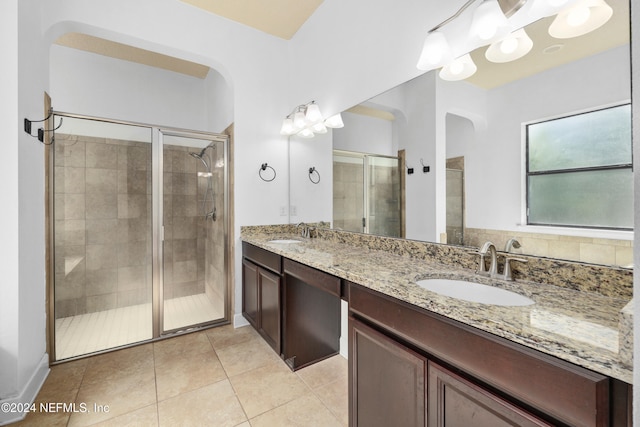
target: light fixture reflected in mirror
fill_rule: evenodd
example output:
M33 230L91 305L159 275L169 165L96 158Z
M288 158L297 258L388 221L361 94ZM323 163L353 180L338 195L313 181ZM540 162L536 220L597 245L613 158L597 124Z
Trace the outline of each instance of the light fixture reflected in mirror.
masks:
M491 62L502 63L516 60L526 55L533 48L533 42L523 29L527 25L541 18L559 13L549 28L549 34L556 38L567 38L579 36L597 29L610 19L613 12L611 7L603 0L481 0L472 11L471 6L479 0L468 0L456 13L431 29L426 37L416 68L427 71L441 67L440 77L447 80L457 80L466 78L474 74L476 65L462 65L465 55L479 47L491 44L484 55ZM468 34L457 34L463 24L448 26L451 21L469 19L471 23ZM519 29L510 34L512 26ZM467 9L471 9L472 17L468 16ZM453 60L454 53L459 59Z
M581 36L595 30L605 24L611 18L613 11L611 7L603 0L579 0L570 7L561 11L556 17L549 28L549 33L552 37L561 39Z
M438 31L433 31L427 35L423 47L420 57L418 61L417 68L423 70L429 70L440 67L449 63L454 59L449 45L444 34Z
M475 9L469 33L471 40L478 40L484 43L488 43L496 39L503 37L511 31L510 25L497 0L483 0L481 4Z
M476 73L477 67L469 54L466 54L456 59L441 69L439 75L443 80L452 81L456 81L465 79Z
M533 48L533 42L524 29L524 27L510 34L503 39L491 44L485 53L485 57L490 61L496 63L503 63L516 60L526 55Z

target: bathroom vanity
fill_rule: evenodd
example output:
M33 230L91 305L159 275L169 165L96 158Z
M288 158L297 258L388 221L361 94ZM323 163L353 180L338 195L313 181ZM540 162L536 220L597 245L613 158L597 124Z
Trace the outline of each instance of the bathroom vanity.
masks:
M340 322L341 279L253 245L243 241L243 315L273 349L279 354L292 370L296 370L339 353Z
M272 243L275 235L255 232L243 233L244 263L253 264L257 270L246 267L243 283L243 313L264 337L264 295L253 279L268 270L285 284L280 293L281 355L286 360L312 342L302 336L316 336L318 345L338 338L340 321L339 306L340 297L348 301L349 349L350 426L457 426L461 425L486 426L514 425L521 426L631 426L631 367L618 355L618 315L627 300L615 296L523 281L510 282L478 277L470 270L439 262L400 255L391 246L404 244L397 240L386 240L387 250L375 250L370 246L344 241L345 233L327 232L325 238L301 239L291 233L277 236L301 240L293 244ZM467 302L422 289L417 283L422 279L435 277L482 282L524 295L534 301L534 305L513 307ZM294 369L337 352L337 348L329 346L311 357L289 365ZM317 304L300 322L297 341L299 346L288 344L287 331L296 331L297 318ZM266 267L263 260L273 256L281 258L281 270ZM447 246L426 251L444 250L448 258L454 258ZM306 294L308 287L314 288L315 294ZM401 250L415 254L415 248Z

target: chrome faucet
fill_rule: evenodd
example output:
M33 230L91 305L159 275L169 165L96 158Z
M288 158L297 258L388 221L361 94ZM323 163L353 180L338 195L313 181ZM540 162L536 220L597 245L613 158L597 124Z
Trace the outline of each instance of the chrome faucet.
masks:
M519 241L515 238L510 238L505 245L505 247L504 252L508 253L512 250L510 249L513 248L517 249L521 247L521 245Z
M521 247L521 245L517 239L512 238L507 241L505 248L505 263L503 275L503 279L509 281L513 281L511 263L511 261L514 261L526 263L527 261L526 259L515 257L510 256L511 247L517 249Z
M309 238L310 236L310 227L305 224L304 222L301 222L296 225L296 228L302 228L301 232L301 236L304 238Z
M495 246L492 242L488 241L483 244L479 252L480 258L479 267L477 271L478 274L485 275L492 277L496 277L498 275L497 262L497 254ZM488 272L486 269L485 260L485 256L490 255L490 266Z

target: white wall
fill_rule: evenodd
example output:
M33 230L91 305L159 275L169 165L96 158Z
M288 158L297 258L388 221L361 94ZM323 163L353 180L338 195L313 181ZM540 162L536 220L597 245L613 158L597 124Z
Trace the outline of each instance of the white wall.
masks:
M0 32L3 42L2 51L3 63L0 82L0 124L4 130L4 143L0 149L2 162L0 191L4 202L0 216L3 226L1 264L3 275L0 291L0 402L25 403L33 400L48 371L48 358L45 351L46 339L44 278L44 231L43 146L21 130L23 118L43 119L43 99L46 80L46 60L42 63L43 50L40 45L39 14L36 2L29 0L19 2L11 0L0 5ZM0 410L0 424L16 418L16 414Z

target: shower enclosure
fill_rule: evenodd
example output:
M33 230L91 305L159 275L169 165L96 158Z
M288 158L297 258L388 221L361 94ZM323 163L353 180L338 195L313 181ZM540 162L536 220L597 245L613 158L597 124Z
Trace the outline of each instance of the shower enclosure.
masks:
M56 130L53 151L51 185L54 203L51 215L54 260L49 312L55 361L149 340L190 328L210 325L228 320L229 304L227 265L227 137L220 135L170 130L150 126L94 119L57 113L55 122L63 124Z
M373 155L338 150L334 150L333 157L333 224L334 228L391 237L401 237L401 210L399 161L397 157Z

